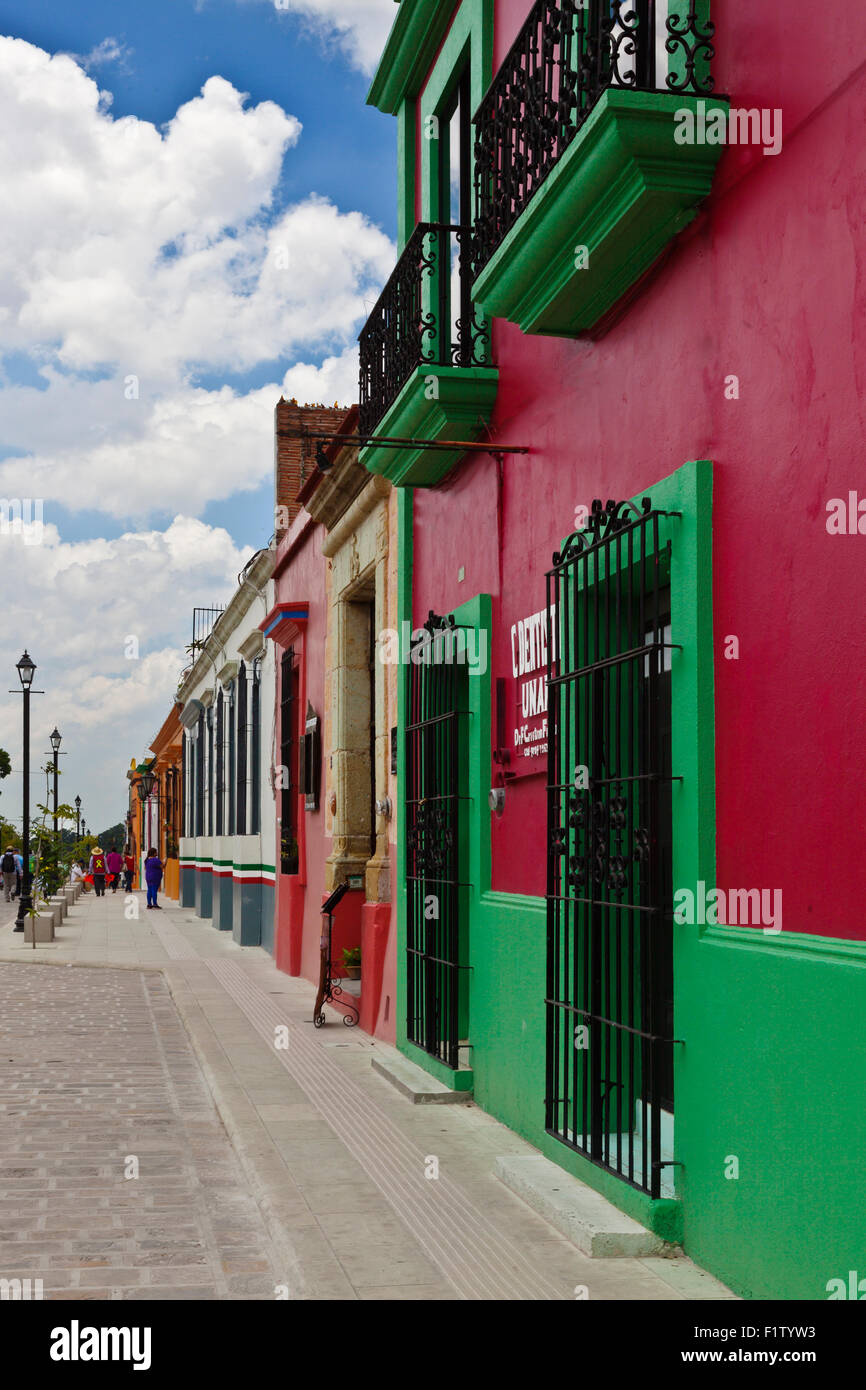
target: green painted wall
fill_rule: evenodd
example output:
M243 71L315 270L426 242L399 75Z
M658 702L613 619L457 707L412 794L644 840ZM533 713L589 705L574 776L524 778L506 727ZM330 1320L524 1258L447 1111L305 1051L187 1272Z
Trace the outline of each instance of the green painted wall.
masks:
M677 1154L684 1162L681 1185L685 1214L685 1249L696 1260L745 1296L825 1300L827 1281L855 1270L866 1277L866 1111L866 1052L863 1023L866 1006L866 953L862 946L799 934L766 935L753 928L710 927L699 938L686 927L687 943L678 960L677 1027L689 1041L677 1074ZM739 1160L739 1178L724 1177L729 1155Z

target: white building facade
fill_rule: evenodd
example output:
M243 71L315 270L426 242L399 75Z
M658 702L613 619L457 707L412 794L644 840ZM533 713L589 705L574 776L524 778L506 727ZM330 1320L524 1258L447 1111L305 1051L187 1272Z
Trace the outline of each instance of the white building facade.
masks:
M273 953L275 872L275 805L270 773L275 711L275 660L273 643L267 643L259 627L272 606L274 550L265 548L251 558L241 575L238 590L193 655L194 664L185 674L178 693L183 731L183 814L180 847L180 902L243 945L261 945Z

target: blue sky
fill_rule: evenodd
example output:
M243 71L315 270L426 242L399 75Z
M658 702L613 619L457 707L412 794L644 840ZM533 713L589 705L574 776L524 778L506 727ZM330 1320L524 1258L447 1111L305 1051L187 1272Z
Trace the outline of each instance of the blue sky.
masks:
M194 605L226 602L245 558L272 533L272 412L279 393L349 405L356 396L356 336L393 263L396 210L396 126L364 103L372 71L396 9L392 0L94 0L78 7L54 0L0 0L0 180L6 205L0 253L0 495L38 500L45 519L39 534L0 534L0 577L8 611L0 651L9 673L26 645L37 662L44 695L35 704L33 749L39 750L55 722L64 734L65 795L81 794L96 829L119 819L128 760L142 755L170 706ZM0 703L0 743L12 754L14 773L0 788L0 812L15 817L20 799L20 700ZM141 658L133 667L122 653L129 632L139 637Z

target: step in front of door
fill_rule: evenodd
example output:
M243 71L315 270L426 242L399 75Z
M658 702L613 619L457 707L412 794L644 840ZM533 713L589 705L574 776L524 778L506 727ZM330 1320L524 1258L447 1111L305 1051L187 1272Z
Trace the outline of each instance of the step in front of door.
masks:
M471 1089L461 1090L449 1088L393 1049L386 1049L380 1045L371 1060L373 1069L393 1086L413 1104L462 1104L472 1099Z
M602 1196L541 1155L501 1156L496 1159L495 1175L510 1189L585 1254L592 1257L643 1257L674 1253L676 1249L614 1206Z

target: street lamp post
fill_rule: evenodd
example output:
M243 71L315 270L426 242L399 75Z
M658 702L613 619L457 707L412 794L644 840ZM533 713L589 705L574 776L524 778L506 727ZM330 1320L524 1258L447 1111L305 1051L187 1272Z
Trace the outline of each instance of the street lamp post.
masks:
M76 818L77 824L76 837L79 841L81 837L81 817L80 813L81 809L81 798L77 795L74 802L76 809Z
M58 830L58 767L59 751L62 738L56 726L49 737L53 753L53 830L56 837Z
M16 666L23 696L23 749L22 828L22 892L19 902L15 931L24 931L24 919L32 908L30 860L30 697L31 693L45 693L31 691L36 667L26 650ZM33 934L35 944L35 930Z

